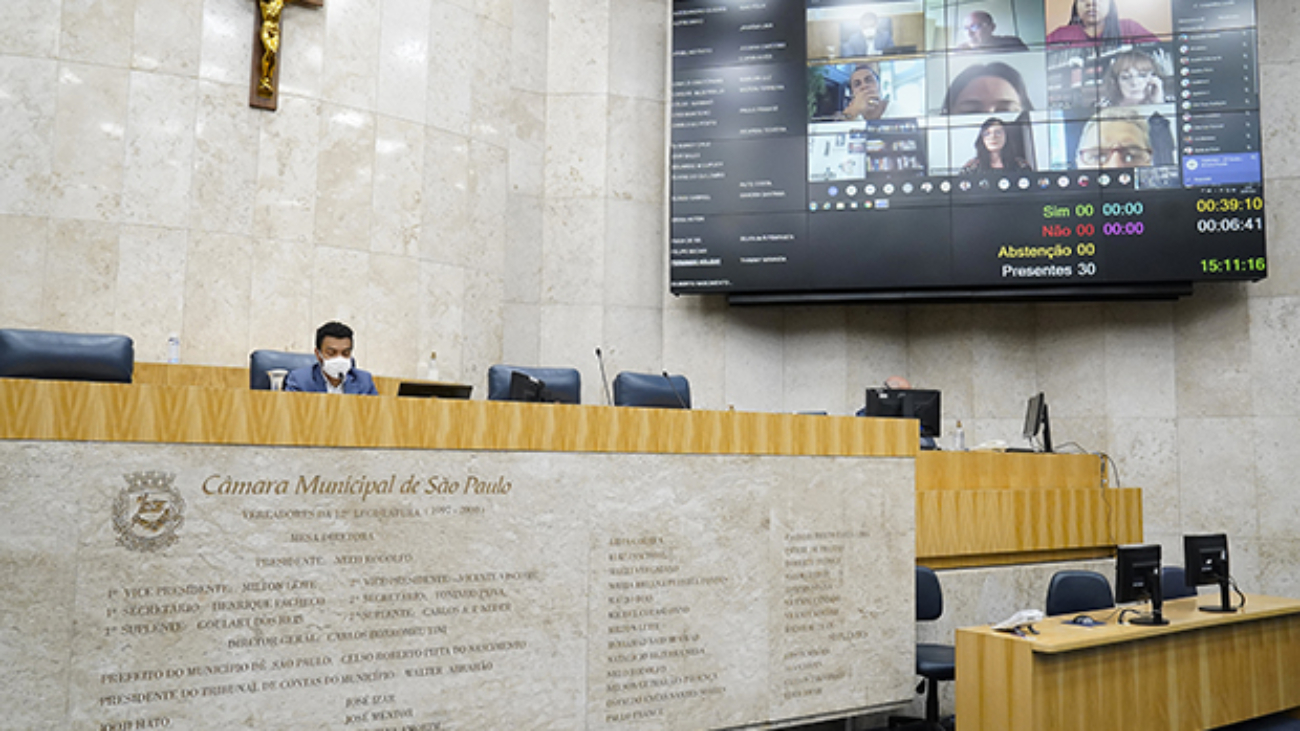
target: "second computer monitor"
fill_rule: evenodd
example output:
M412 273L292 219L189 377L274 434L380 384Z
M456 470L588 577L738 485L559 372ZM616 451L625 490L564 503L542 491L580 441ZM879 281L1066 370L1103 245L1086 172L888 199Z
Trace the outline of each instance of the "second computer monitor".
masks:
M941 430L941 392L937 390L872 388L866 390L866 402L865 415L871 417L900 418L914 418L920 421L921 436L937 438Z

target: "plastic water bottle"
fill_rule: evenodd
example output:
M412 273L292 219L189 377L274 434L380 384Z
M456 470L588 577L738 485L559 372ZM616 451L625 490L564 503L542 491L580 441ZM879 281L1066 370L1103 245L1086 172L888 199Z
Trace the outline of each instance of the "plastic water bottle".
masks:
M432 381L439 381L439 371L436 351L431 351L428 362L426 372L426 379Z
M176 333L172 333L168 336L167 343L167 362L171 364L178 364L180 361L180 336Z
M956 427L953 436L953 447L954 451L966 451L964 432L960 419L956 423Z

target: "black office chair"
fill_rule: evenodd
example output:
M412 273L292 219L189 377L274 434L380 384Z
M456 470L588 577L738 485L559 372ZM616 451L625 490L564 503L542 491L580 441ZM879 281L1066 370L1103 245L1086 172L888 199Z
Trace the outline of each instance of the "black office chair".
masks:
M132 339L126 335L76 333L18 329L0 329L0 378L21 378L128 383L132 382L134 362L134 347Z
M316 363L316 355L309 353L299 353L271 350L255 350L250 355L249 377L250 389L255 390L269 390L271 386L268 371L278 369L289 371L304 367L310 367Z
M1163 566L1161 574L1161 584L1163 599L1167 601L1192 596L1198 596L1198 589L1193 586L1187 586L1183 566Z
M519 372L541 381L544 385L548 400L560 403L580 404L581 382L579 370L571 368L534 367L523 367L498 364L490 367L488 374L488 400L510 400L512 373Z
M1104 575L1094 571L1082 570L1061 570L1053 575L1048 589L1045 614L1051 616L1111 608L1115 606L1114 597L1110 584Z
M916 673L925 679L926 691L924 729L941 729L946 728L940 723L939 682L955 680L955 646L918 642L916 650ZM941 585L935 572L927 567L917 566L915 570L916 588L916 620L921 621L935 621L943 614L943 599Z
M618 374L613 383L613 397L615 406L627 406L682 409L689 409L691 404L689 381L683 376L623 371Z

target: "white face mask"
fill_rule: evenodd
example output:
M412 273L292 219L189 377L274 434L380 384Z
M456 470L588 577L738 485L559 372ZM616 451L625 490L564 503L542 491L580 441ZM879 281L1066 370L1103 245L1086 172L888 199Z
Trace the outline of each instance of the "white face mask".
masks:
M342 379L349 373L351 366L351 359L344 357L337 357L322 361L322 370L333 379Z

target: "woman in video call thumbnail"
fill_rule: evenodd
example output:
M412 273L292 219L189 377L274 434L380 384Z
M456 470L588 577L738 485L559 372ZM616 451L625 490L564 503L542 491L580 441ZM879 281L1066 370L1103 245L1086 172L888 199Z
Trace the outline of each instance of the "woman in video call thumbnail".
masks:
M1019 154L1018 147L1014 140L1015 135L1011 134L1004 123L996 117L992 117L983 122L975 142L976 157L967 162L961 169L961 174L969 174L999 170L1031 170L1032 166Z
M954 78L945 97L942 113L952 115L969 114L1016 113L1029 111L1033 109L1025 82L1019 71L1005 63L997 61L970 66Z
M1121 39L1131 42L1158 42L1158 38L1137 21L1120 17L1119 0L1074 0L1068 24L1058 27L1046 36L1047 45L1085 46L1101 42L1118 43ZM1142 0L1126 0L1126 2L1142 2Z
M1165 82L1160 65L1152 55L1140 50L1129 50L1115 55L1111 60L1104 78L1102 106L1131 106L1166 103L1164 87ZM1153 52L1163 58L1163 51L1157 49Z

